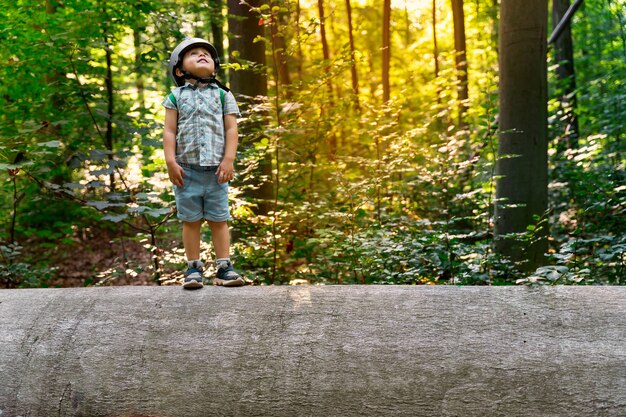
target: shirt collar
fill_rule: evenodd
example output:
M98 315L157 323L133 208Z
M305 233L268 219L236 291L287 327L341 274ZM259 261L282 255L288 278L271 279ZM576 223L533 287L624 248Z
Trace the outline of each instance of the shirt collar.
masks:
M194 90L198 89L214 88L218 88L218 86L214 83L209 83L203 86L198 87L191 83L187 81L182 87L183 88L190 88Z

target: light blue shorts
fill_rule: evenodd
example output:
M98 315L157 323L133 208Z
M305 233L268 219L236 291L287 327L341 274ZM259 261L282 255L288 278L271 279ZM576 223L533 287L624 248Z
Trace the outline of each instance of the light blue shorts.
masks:
M228 183L218 183L218 177L216 174L217 166L206 167L181 163L179 164L184 170L185 176L183 179L183 187L174 186L175 196L177 211L177 217L181 220L187 222L194 222L203 219L215 222L220 222L231 220L228 203Z

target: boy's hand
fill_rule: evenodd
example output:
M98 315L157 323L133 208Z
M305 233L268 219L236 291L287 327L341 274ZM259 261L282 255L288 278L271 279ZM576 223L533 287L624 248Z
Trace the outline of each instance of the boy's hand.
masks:
M170 181L176 186L181 187L185 184L183 179L185 175L182 167L175 162L167 164L168 173Z
M231 160L224 159L218 167L216 171L216 175L218 176L218 182L223 183L231 181L234 177L234 162Z

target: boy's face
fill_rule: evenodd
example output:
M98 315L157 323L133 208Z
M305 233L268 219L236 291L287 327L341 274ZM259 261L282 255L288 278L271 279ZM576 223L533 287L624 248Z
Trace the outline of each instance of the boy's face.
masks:
M182 64L182 69L199 78L207 78L213 76L215 71L214 62L208 50L201 47L196 47L187 51L183 57ZM179 69L177 69L177 75L183 76Z

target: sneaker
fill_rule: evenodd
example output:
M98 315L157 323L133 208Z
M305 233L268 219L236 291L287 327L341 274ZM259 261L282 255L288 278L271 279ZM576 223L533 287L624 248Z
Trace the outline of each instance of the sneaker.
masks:
M231 287L242 286L245 284L244 280L234 269L231 262L227 261L218 266L216 276L212 282L216 285L220 285L226 287Z
M203 287L203 268L204 266L202 262L197 261L192 264L187 270L184 274L184 279L183 288L188 289L198 289Z

